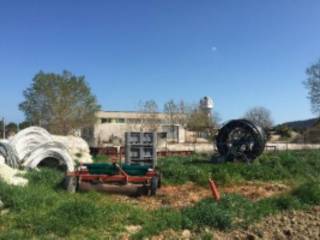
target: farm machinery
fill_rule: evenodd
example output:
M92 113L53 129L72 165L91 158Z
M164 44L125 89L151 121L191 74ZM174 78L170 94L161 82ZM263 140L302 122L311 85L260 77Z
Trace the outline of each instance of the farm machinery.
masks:
M125 163L117 162L116 160L111 163L94 163L80 164L74 172L67 173L66 180L66 186L68 191L75 192L82 183L99 184L108 184L120 186L126 186L130 185L137 190L136 195L155 195L157 190L161 185L161 175L156 169L156 133L138 132L131 132L125 134L126 144L126 156Z
M262 154L265 148L266 143L267 139L266 135L263 129L257 125L250 121L245 119L238 119L236 120L231 120L220 129L216 138L216 146L219 153L218 162L233 161L239 161L249 163Z
M67 185L68 191L73 192L77 191L79 187L82 183L99 184L109 184L121 186L134 185L138 185L136 194L141 195L155 195L157 190L161 185L161 176L155 169L148 166L132 165L125 164L121 166L120 164L116 163L93 163L89 164L82 164L73 172L67 173Z

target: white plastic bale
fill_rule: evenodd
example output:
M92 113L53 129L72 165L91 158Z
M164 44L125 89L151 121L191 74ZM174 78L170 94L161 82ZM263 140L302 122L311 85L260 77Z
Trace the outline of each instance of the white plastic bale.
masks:
M84 163L92 163L93 161L91 156L89 147L86 141L83 139L79 137L71 136L64 136L52 135L54 141L62 143L67 148L73 159L79 162Z
M5 158L4 157L0 155L0 164L5 164Z
M28 168L32 169L37 167L43 160L50 158L58 160L60 164L66 165L67 171L73 171L74 169L74 162L71 156L68 151L63 144L56 142L49 142L47 143L42 144L35 148L33 150L30 154L26 156L22 165L27 168Z
M29 127L25 129L24 129L16 134L10 141L10 145L13 146L17 154L18 158L20 162L23 162L26 156L31 154L32 151L40 145L45 143L52 142L53 140L51 136L45 129L38 127Z
M28 180L22 177L16 175L22 174L25 172L15 169L14 169L3 163L0 163L0 180L1 180L11 185L20 186L24 186L28 184ZM4 161L3 160L0 159L0 162ZM1 155L0 158L2 158Z
M18 168L19 166L19 159L15 150L8 142L2 141L0 139L0 156L2 156L4 160L5 163L9 166L13 168Z

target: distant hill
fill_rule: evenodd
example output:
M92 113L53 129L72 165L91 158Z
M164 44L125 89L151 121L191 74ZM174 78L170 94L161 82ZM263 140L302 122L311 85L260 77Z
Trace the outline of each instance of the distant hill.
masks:
M310 128L315 125L318 120L319 122L319 118L314 118L310 119L297 121L287 122L280 124L277 126L276 127L282 126L286 126L292 129L297 130L304 130L308 128Z

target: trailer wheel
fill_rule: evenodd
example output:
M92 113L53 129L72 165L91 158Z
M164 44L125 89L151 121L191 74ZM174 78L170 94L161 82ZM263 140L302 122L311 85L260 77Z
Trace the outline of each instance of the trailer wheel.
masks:
M136 193L138 197L141 196L149 195L148 194L149 190L147 186L142 186L137 188L137 192Z
M64 187L67 191L71 193L75 193L77 191L78 187L78 181L77 177L71 176L66 176L64 180Z
M153 176L151 180L150 191L150 195L152 196L156 195L156 193L159 183L159 178L157 176Z

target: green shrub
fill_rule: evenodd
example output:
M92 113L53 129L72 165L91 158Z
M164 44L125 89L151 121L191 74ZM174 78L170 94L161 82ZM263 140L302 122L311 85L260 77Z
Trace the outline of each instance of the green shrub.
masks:
M205 199L199 202L194 206L186 208L182 211L183 219L183 224L185 228L200 228L206 226L216 228L223 230L229 228L233 226L235 217L242 217L250 205L250 201L238 195L225 195L220 202L216 202L211 198Z
M304 207L298 198L293 195L284 195L263 199L256 202L253 202L242 196L234 194L228 194L223 196L220 202L216 202L211 198L205 199L192 206L182 210L183 228L200 229L204 227L209 227L223 230L235 227L244 227L266 216L282 211L296 209L300 209ZM313 204L317 204L314 201Z
M27 233L19 229L8 229L4 231L1 231L0 234L0 240L6 240L10 239L19 240L31 239L32 237L32 236L25 234Z
M295 197L291 195L282 195L284 196L280 196L276 198L275 199L275 203L274 203L277 210L281 210L279 211L286 210L299 209L303 207L302 202L301 204L300 200Z
M10 186L0 182L0 196L6 207L8 207L13 211L19 212L28 209L35 209L47 206L53 205L57 200L57 195L46 187L40 185L37 187L33 186L23 187L18 187Z
M52 232L58 235L62 236L69 233L74 229L84 227L90 228L94 228L98 227L100 223L104 221L103 215L103 211L93 202L86 200L81 200L75 199L73 200L65 201L61 203L54 209L53 209L42 217L40 215L39 220L43 221L38 225L33 224L35 228L35 233L42 234L46 232Z
M149 216L146 220L142 230L134 235L132 239L142 239L145 237L155 235L167 229L172 229L176 230L181 229L182 223L182 216L180 212L169 208L161 208L161 209L151 212Z
M96 162L109 162L110 160L108 156L99 154L95 156L93 156L93 161Z
M64 177L64 173L53 169L46 168L42 168L39 172L39 170L32 170L28 172L27 171L26 177L28 178L30 186L31 185L36 185L34 186L43 185L49 188L56 187L63 181Z
M308 182L302 185L294 191L293 190L293 195L297 197L302 203L307 204L313 205L320 204L320 181L310 181L312 182Z

